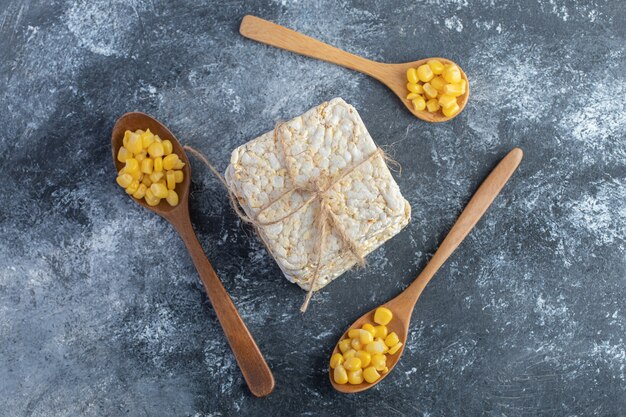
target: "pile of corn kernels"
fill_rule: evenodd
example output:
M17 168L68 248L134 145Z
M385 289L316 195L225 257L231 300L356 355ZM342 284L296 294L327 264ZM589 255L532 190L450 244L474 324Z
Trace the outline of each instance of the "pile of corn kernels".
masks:
M116 181L130 195L139 200L143 198L149 206L157 206L164 198L170 206L176 206L179 202L179 197L175 190L176 184L183 182L184 176L182 169L185 165L173 151L172 143L168 140L162 140L158 135L154 135L149 129L145 131L139 129L134 132L126 130L123 140L123 145L118 151L117 160L126 164L118 173Z
M396 332L388 333L387 325L393 317L392 311L384 307L379 307L374 314L374 320L375 326L370 323L366 323L359 329L352 329L348 331L348 337L340 341L338 345L339 352L332 354L330 361L330 367L333 371L333 380L338 384L361 384L364 380L368 383L374 383L384 374L389 371L386 363L387 355L392 355L398 352L402 345Z
M438 60L434 59L416 68L409 68L406 74L408 83L407 88L409 93L406 98L412 102L415 110L419 111L426 110L431 113L434 113L441 110L444 116L451 117L457 114L460 109L457 98L465 94L467 90L467 82L463 78L459 67L453 64L449 64L445 65Z

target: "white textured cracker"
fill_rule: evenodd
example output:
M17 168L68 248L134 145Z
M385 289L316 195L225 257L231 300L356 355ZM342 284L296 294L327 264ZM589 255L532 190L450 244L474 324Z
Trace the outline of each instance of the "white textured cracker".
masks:
M225 177L230 189L234 192L246 214L253 218L266 206L280 197L285 191L304 185L321 176L329 176L333 182L347 169L368 158L377 148L355 109L340 98L335 98L285 123L277 132L283 147L275 142L274 131L270 131L234 150ZM362 165L339 181L328 193L331 208L364 256L400 231L410 220L410 205L403 197L383 158L379 156ZM259 231L275 259L287 278L308 291L317 260L315 253L318 234L313 222L320 206L319 201L315 201L306 208L300 210L279 223L261 227ZM346 249L335 231L331 227L322 260L323 264L315 289L321 288L353 266L356 260ZM263 222L271 221L291 212L312 195L308 192L298 191L282 197L261 214L259 220ZM287 165L292 169L293 178L288 174Z

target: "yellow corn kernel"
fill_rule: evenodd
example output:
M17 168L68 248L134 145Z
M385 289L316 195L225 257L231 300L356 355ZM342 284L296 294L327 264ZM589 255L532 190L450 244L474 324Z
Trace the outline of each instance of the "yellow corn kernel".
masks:
M366 367L370 364L371 360L371 354L365 351L362 350L357 352L356 357L360 359L361 361L361 365L364 369Z
M176 183L182 183L184 178L184 174L183 171L179 170L175 170L174 172L175 178Z
M162 141L162 140L159 136L155 134L154 137L154 141L157 142L161 143Z
M463 94L462 89L459 83L455 84L446 84L444 87L443 92L444 94L452 96L457 97Z
M125 172L131 174L131 176L134 171L139 171L139 164L137 160L133 158L129 158L126 160L125 167Z
M438 60L429 60L427 63L433 73L437 75L442 74L445 68L443 64Z
M442 91L447 82L446 82L444 78L440 76L436 76L430 81L430 85L432 86L439 91Z
M352 371L348 371L348 382L353 385L357 385L362 383L364 379L363 378L363 373L362 369Z
M359 369L361 369L361 360L357 357L356 356L350 358L345 361L343 365L346 370L349 371L353 371Z
M362 329L350 329L348 332L348 337L352 339L354 338L358 338L360 334L361 330Z
M167 187L163 184L159 182L160 183L153 183L150 188L155 197L161 198L165 198L168 196L168 192Z
M152 184L152 180L151 180L149 175L144 175L141 181L141 183L147 187L150 187Z
M385 343L384 339L380 338L377 338L376 337L375 342L380 342L383 348L383 353L386 353L389 349L389 348Z
M406 96L407 101L408 100L412 100L418 97L419 95L418 93L414 93L412 92L410 93Z
M133 197L137 199L142 199L145 195L147 188L143 183L140 183L136 192L132 194Z
M373 337L375 334L375 329L373 325L369 323L367 323L362 326L362 329L367 331L371 333Z
M143 148L142 147L142 142L141 137L139 134L135 133L131 133L131 134L128 139L126 147L128 150L134 154L136 154L140 153Z
M123 146L119 148L117 156L117 160L120 162L125 163L127 159L132 157L132 153L127 149Z
M426 102L426 107L428 111L432 113L438 111L440 108L441 107L438 102L436 98L432 98Z
M398 343L394 345L395 346L389 348L388 354L392 355L398 352L398 350L402 347L403 343L402 342L398 342Z
M380 377L380 375L375 368L371 366L363 370L363 378L369 383L373 383L377 381Z
M442 108L447 108L457 104L456 98L452 96L443 94L445 95L440 96L438 100L438 101Z
M384 353L385 349L385 346L383 341L379 340L375 340L365 346L365 349L368 353L373 354L380 353Z
M155 196L152 192L150 188L149 187L146 191L145 200L147 204L151 206L155 206L159 204L161 199Z
M339 353L335 353L331 356L330 363L330 367L333 369L340 365L344 362L343 356Z
M174 206L178 205L179 201L179 198L177 193L173 190L168 190L168 194L166 198L166 200L170 206Z
M347 360L351 358L356 356L357 351L351 348L344 353L343 354L344 360Z
M423 89L421 84L417 84L407 83L407 89L411 92L419 94L421 94L423 93Z
M389 372L389 368L387 367L386 367L382 370L382 374L385 374Z
M375 335L374 333L375 338L381 338L383 339L387 337L388 331L387 327L384 325L379 325L374 327L375 331Z
M136 155L135 154L135 158L138 162L142 163L141 162L146 159L147 155L147 152L144 148L141 152Z
M345 339L341 341L340 341L338 345L339 349L342 353L344 353L351 349L350 342L352 341L349 339Z
M122 174L117 176L116 181L121 187L125 189L132 183L133 179L133 178L130 174L124 173Z
M395 332L391 332L385 339L385 344L390 348L394 346L399 342L399 338L397 334Z
M437 96L438 92L430 83L425 83L423 87L426 97L428 97L430 99L434 98Z
M153 172L153 173L149 175L149 179L153 182L151 183L156 183L160 181L163 177L164 176L163 172Z
M126 130L124 134L123 141L123 146L126 147L128 142L128 140L130 136L133 132L129 130Z
M363 348L363 344L360 341L358 337L351 339L351 347L357 351L361 350Z
M381 371L386 367L386 356L383 354L376 354L372 356L371 360L370 365L376 369L376 370Z
M133 180L131 183L125 190L127 194L131 195L133 194L138 190L140 183L138 180Z
M452 64L447 66L446 67L443 73L443 78L449 83L459 83L462 78L460 71L460 70L456 65Z
M163 155L168 155L172 154L173 150L173 146L170 140L164 140L163 139L162 144L164 151Z
M153 142L148 148L148 152L151 157L153 158L162 157L164 154L164 147L162 143L158 142Z
M366 330L361 330L360 332L359 339L361 344L363 345L367 345L367 344L372 342L374 339L373 335L368 331Z
M420 111L424 110L426 105L425 103L425 99L421 95L411 101L416 111Z
M154 141L154 136L152 132L148 129L143 133L141 134L142 142L142 147L143 149L147 149Z
M380 307L376 309L374 316L374 322L375 322L380 325L386 325L392 320L393 316L393 314L388 308L384 307Z
M149 158L145 158L141 163L141 172L149 175L150 174L153 172L153 160Z
M164 170L172 170L176 165L179 159L177 154L169 154L163 158L163 166Z
M178 169L178 170L182 169L185 165L185 163L179 158L174 167L174 169Z
M169 170L171 171L167 171L165 176L166 178L166 184L168 189L170 190L174 190L176 185L174 171Z
M348 381L348 376L346 370L342 365L338 365L338 366L334 368L333 375L333 380L338 384L342 385L347 383Z
M427 82L431 80L434 76L434 74L432 70L429 65L425 64L423 64L417 68L417 75L420 81L425 82Z
M448 107L444 107L442 111L443 113L446 117L451 117L457 114L460 109L457 103L455 102L452 106Z
M464 94L465 94L467 90L467 83L465 79L461 79L461 80L458 84L460 87L463 95Z
M163 161L161 157L158 157L153 159L153 169L155 172L159 172L163 171Z
M409 68L406 73L407 79L409 83L417 84L416 83L418 82L418 77L415 68Z

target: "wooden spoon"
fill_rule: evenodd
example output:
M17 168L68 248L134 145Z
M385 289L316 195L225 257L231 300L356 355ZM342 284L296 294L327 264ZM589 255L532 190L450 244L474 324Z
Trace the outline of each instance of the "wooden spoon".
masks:
M251 15L246 15L241 22L240 31L241 35L259 42L332 63L361 72L374 78L384 84L396 94L413 115L427 122L442 122L453 119L465 108L469 95L469 82L466 75L459 66L462 77L466 82L466 93L456 99L460 110L451 117L445 117L441 111L430 113L426 110L420 111L415 110L411 101L405 98L408 95L406 73L410 67L416 68L432 59L437 59L446 64L455 64L446 58L430 58L404 63L389 64L373 61L344 51L290 29Z
M174 151L184 163L184 181L176 186L176 190L179 195L179 204L173 208L163 199L159 205L151 207L145 201L130 197L137 203L161 216L173 225L185 244L202 281L209 299L214 309L239 366L251 392L259 398L271 393L274 387L274 378L263 356L229 296L204 253L192 227L189 214L188 202L191 174L189 161L182 147L174 135L161 123L148 115L138 112L130 112L120 117L114 127L112 134L112 154L117 172L125 165L117 161L117 153L123 141L125 130L147 129L163 138L171 141Z
M393 320L387 325L389 332L396 332L403 344L399 351L393 355L387 355L387 366L390 370L372 384L366 383L355 385L346 384L344 385L336 384L333 378L333 370L329 368L330 374L330 381L335 389L344 393L353 393L367 390L380 382L391 372L398 362L406 344L411 316L417 300L425 287L438 270L464 239L484 214L518 166L523 156L522 149L515 148L506 155L483 182L465 208L450 231L424 269L410 286L393 299L382 305L393 312ZM357 319L342 336L340 340L346 338L349 330L355 328L359 328L367 322L373 323L374 309ZM338 352L337 344L331 354Z

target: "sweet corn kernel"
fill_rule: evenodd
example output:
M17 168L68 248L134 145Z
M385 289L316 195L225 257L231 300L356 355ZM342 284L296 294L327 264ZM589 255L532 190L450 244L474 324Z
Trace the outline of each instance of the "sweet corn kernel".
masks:
M135 193L138 190L140 183L138 180L133 180L129 186L125 190L127 194L131 195Z
M136 192L132 194L133 197L137 199L141 199L145 196L147 188L143 183L140 183L138 188Z
M385 374L389 372L389 368L387 367L386 367L382 370L382 374Z
M161 142L162 144L164 152L163 155L168 155L172 154L173 150L173 146L170 140L164 140Z
M122 174L117 176L116 181L121 187L125 189L132 183L133 179L133 178L130 174L124 173Z
M357 385L362 383L364 379L363 378L363 373L362 369L352 371L348 371L348 382L353 385Z
M432 113L438 111L441 107L438 102L436 98L432 98L426 102L426 107L428 111Z
M407 89L411 92L419 94L422 94L423 92L423 88L421 84L417 84L407 83Z
M120 162L125 163L127 159L132 157L132 153L127 149L123 146L119 148L117 156L117 160Z
M181 169L185 166L185 163L179 158L174 167L174 169L180 170Z
M444 87L443 92L444 94L452 96L457 97L463 94L462 89L459 82L456 84L446 84Z
M141 163L141 172L149 175L152 174L153 170L153 160L149 158L145 158Z
M354 338L358 338L360 336L361 330L362 329L350 329L348 332L348 337L352 339Z
M359 358L355 356L350 358L345 361L343 365L344 367L347 371L352 371L356 370L361 369L361 361Z
M393 316L393 314L388 308L384 307L380 307L376 309L374 316L374 322L375 322L380 325L386 325L392 320Z
M444 107L442 111L445 116L447 117L451 117L458 113L458 112L460 109L458 105L455 100L455 102L452 106L448 107Z
M375 342L379 342L383 348L383 353L386 353L389 349L389 348L385 343L384 339L380 338L376 338L375 341Z
M157 142L161 143L162 141L162 140L159 136L155 134L154 137L154 141Z
M348 360L349 359L356 356L357 351L351 348L351 349L348 350L343 354L344 360Z
M357 351L361 350L363 348L363 344L360 341L358 337L351 339L351 347Z
M425 82L429 82L434 76L434 74L431 68L428 64L423 64L418 67L416 72L418 77L420 81Z
M166 186L162 183L158 182L159 183L153 183L150 188L155 197L162 198L166 198L168 195L168 191Z
M166 198L166 200L170 206L177 206L179 202L179 198L177 193L173 190L168 190L168 194Z
M363 370L363 378L369 383L373 383L379 379L380 375L374 367L369 367Z
M136 133L132 133L129 137L127 143L126 148L131 152L134 154L138 154L143 149L142 146L142 142L141 137L140 135Z
M426 105L424 97L422 97L421 95L416 98L412 100L413 105L415 110L417 111L421 111L424 110Z
M377 325L379 326L375 326L375 338L381 338L383 339L387 337L388 331L387 327L384 325Z
M408 100L412 100L418 97L419 95L418 93L414 93L412 92L410 93L406 96L407 101Z
M424 92L426 96L427 97L431 99L436 97L438 93L437 89L436 89L429 83L425 83L423 86Z
M175 178L176 183L182 183L184 178L184 174L183 171L179 170L175 170L174 172Z
M331 356L330 363L330 367L333 369L340 365L344 362L343 356L339 353L335 353Z
M362 345L366 345L374 340L374 337L369 331L365 330L361 330L359 337L360 342Z
M371 358L371 360L370 365L376 369L376 370L381 371L386 367L386 356L383 354L374 354Z
M335 382L336 383L342 385L347 383L348 381L348 377L346 369L341 365L338 365L338 366L334 368L333 378Z
M444 109L457 104L456 98L452 96L443 94L445 95L440 96L438 100L438 101L442 108L444 108Z
M176 166L178 161L179 161L178 155L174 154L169 154L163 158L163 169L166 170L171 170Z
M463 95L464 93L465 95L467 88L467 83L465 79L461 79L461 80L458 84L460 87Z
M159 172L163 171L163 161L161 157L158 157L153 159L153 169L155 172Z
M343 353L344 353L351 349L350 342L352 341L349 339L345 339L341 341L340 341L338 346L340 351Z
M163 177L163 172L153 172L153 173L149 175L149 179L153 182L151 183L156 183L160 181Z
M143 149L147 149L154 141L154 136L150 131L148 128L142 135L141 133L142 143L142 147Z
M406 73L407 79L409 83L415 84L419 81L418 78L415 68L409 68Z
M367 323L362 326L362 329L367 331L371 333L373 337L375 334L375 329L373 325L369 323Z
M147 187L150 187L152 184L152 180L151 180L149 175L144 175L142 179L141 183Z
M144 149L139 153L135 155L135 159L140 163L147 158L147 151Z
M125 163L125 172L131 174L132 176L132 172L140 170L139 169L139 163L136 159L132 158L128 158Z
M174 171L170 171L167 171L165 176L166 180L166 184L168 189L170 190L174 190L176 185L175 176Z
M391 332L387 337L385 340L385 344L390 348L394 346L399 342L399 338L397 334L395 332Z
M388 354L392 355L396 353L401 348L403 344L402 342L398 342L398 343L394 345L395 346L389 348Z
M126 130L124 134L123 141L123 146L126 147L128 142L128 140L130 136L133 132L129 130Z
M154 142L148 147L148 151L149 155L153 158L162 157L164 154L164 148L163 144L158 142Z
M159 204L160 202L160 198L156 197L152 192L150 188L149 187L146 191L145 200L147 204L151 206L155 206Z
M458 83L462 78L460 71L460 70L456 65L452 64L446 67L443 73L443 78L449 83Z
M373 354L380 353L384 353L385 349L385 347L384 342L383 342L379 340L375 340L365 346L365 349L368 353Z
M431 86L432 86L439 91L442 91L447 82L446 82L444 78L440 76L435 76L430 82Z
M371 360L371 354L365 351L362 350L357 352L356 357L360 359L361 361L361 365L364 369L366 367L370 364Z
M434 60L429 60L427 63L429 66L432 72L437 75L442 74L445 68L443 64L438 60L436 60L432 59Z

